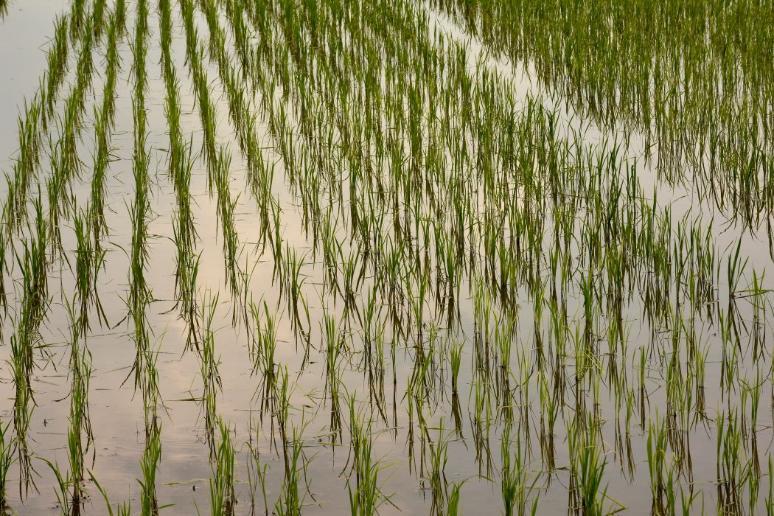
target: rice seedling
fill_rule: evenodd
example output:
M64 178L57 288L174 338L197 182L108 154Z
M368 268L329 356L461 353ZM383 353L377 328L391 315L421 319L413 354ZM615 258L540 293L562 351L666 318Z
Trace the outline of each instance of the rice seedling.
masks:
M80 334L86 335L90 329L89 315L90 309L94 307L100 323L106 322L106 316L99 297L97 279L99 271L103 269L105 264L105 251L92 241L93 233L88 230L88 216L85 212L74 217L74 227L77 243L75 268L77 300L79 306L77 322Z
M250 306L250 313L254 325L251 344L251 351L253 364L252 369L253 373L262 373L260 392L262 401L261 406L262 410L268 407L268 403L275 390L276 378L276 368L275 355L277 340L276 320L269 311L268 304L263 303L263 317L261 316L260 309L252 300Z
M8 295L5 284L5 279L7 271L6 261L5 238L0 243L0 306L2 309L4 316L7 316L8 304ZM2 326L0 326L0 338L2 338Z
M9 433L10 423L0 424L0 508L4 511L9 508L7 493L7 484L10 467L13 463L13 453L12 442Z
M266 483L268 468L267 464L261 464L259 451L255 449L251 422L250 442L248 442L249 456L247 464L247 481L251 495L250 504L250 511L251 515L257 514L257 508L255 499L255 495L258 491L258 483L260 486L261 493L263 498L264 514L269 515L269 510Z
M161 457L161 428L157 418L154 418L150 424L146 427L146 437L145 447L141 461L140 468L141 466L142 479L137 479L141 489L140 498L140 508L142 516L151 515L157 515L161 508L159 505L157 494L157 476L159 464Z
M513 456L511 451L512 443L510 436L510 429L507 425L502 436L501 447L502 462L501 483L501 489L505 515L521 514L527 514L529 497L533 497L532 502L529 506L529 514L537 514L538 497L533 495L539 476L529 483L522 449L520 444L516 443L516 450Z
M67 482L70 486L69 504L65 505L60 504L63 510L67 506L75 514L79 514L85 499L84 489L85 471L85 456L93 440L93 436L89 414L89 385L92 374L91 355L81 339L86 336L82 312L76 316L75 303L69 305L71 332L71 342L69 371L71 375L70 402L70 424L68 430L68 448L69 470Z
M302 475L305 476L306 468L306 458L303 453L303 446L300 432L294 428L292 441L283 443L283 447L291 447L280 495L275 504L274 509L274 513L282 516L302 513L305 497L301 490Z
M363 416L357 413L354 398L349 398L349 409L353 470L355 478L353 489L351 478L349 488L350 511L353 516L370 515L376 514L383 497L378 487L379 466L372 456L371 429L364 420Z
M217 419L217 394L222 387L219 366L220 359L215 354L215 338L213 326L215 314L218 306L218 295L207 294L202 304L203 334L201 349L201 376L203 385L202 402L205 419L205 425L207 438L212 454L216 450L214 441Z
M231 444L230 430L221 419L218 424L220 440L216 448L213 464L213 477L210 481L211 514L221 516L231 515L235 513L236 500L234 486L234 474L235 452Z
M107 492L97 480L91 472L89 472L91 481L94 483L102 498L105 504L106 511L109 516L129 516L132 514L130 501L112 505Z

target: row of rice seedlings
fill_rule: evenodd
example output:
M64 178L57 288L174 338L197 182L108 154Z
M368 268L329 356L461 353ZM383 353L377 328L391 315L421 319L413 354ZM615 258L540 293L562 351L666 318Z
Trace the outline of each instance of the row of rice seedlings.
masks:
M380 466L373 456L373 433L370 418L367 422L363 414L359 413L355 406L356 402L354 396L349 396L349 411L351 442L352 472L354 473L354 483L351 474L347 482L350 502L350 511L353 516L362 516L378 514L378 508L385 499L378 486L378 481L380 470Z
M216 131L216 110L212 98L206 72L203 67L202 58L203 51L198 40L198 34L193 20L194 8L191 0L181 0L181 6L186 34L187 52L187 60L198 104L203 134L203 146L202 151L208 172L208 189L211 197L216 191L217 203L217 212L222 234L226 281L232 295L233 312L232 319L236 323L237 314L245 312L244 307L240 308L240 303L244 304L241 294L241 287L243 283L244 271L240 271L238 260L239 248L239 240L235 227L234 212L239 198L232 199L230 191L230 176L231 156L227 148L217 144Z
M48 302L45 276L50 260L45 248L38 248L40 244L47 245L58 231L49 209L49 223L44 223L42 203L39 198L35 203L36 223L35 238L31 248L25 243L24 259L18 262L25 280L19 331L15 335L16 346L12 346L18 362L15 368L15 376L18 387L15 406L15 426L17 430L17 448L20 454L19 464L21 477L20 494L22 499L33 482L30 477L31 467L26 441L26 435L33 403L31 382L34 366L34 348L40 338L38 329L45 318L46 307ZM75 226L78 248L76 254L76 280L80 309L77 316L78 331L82 333L88 328L88 306L95 302L100 320L105 320L96 292L96 274L104 262L104 255L101 251L93 249L85 216L76 215ZM66 161L65 156L74 151L75 139L80 126L80 118L92 70L91 46L90 37L84 37L82 50L78 65L78 79L67 104L68 108L62 136L57 145L53 159L60 164ZM80 487L83 477L78 452L80 439L76 435L76 427L80 428L85 418L73 416L70 438L72 476L73 490L70 501L61 501L75 507L80 505ZM56 50L49 53L49 73L53 73L58 66L63 66L66 59L66 43L63 34L64 26L61 22L57 27ZM78 395L72 397L78 400L74 407L83 413L83 407L87 402L85 396ZM83 381L74 379L74 394L84 394ZM53 91L58 82L49 82L49 91ZM23 308L29 301L39 308ZM62 176L51 181L49 185L58 183ZM69 138L70 144L62 143ZM33 280L38 286L31 285ZM84 375L74 375L80 378Z
M22 256L17 256L17 263L22 275L22 289L15 331L10 339L11 355L11 367L15 392L13 410L13 421L15 434L14 445L16 452L20 478L19 487L19 495L22 500L34 484L31 452L27 438L35 402L33 392L32 383L35 367L35 352L41 343L40 328L46 317L49 300L46 253L49 235L43 214L42 202L39 197L35 202L35 225L29 229L31 238L23 242Z
M174 185L177 204L176 216L173 226L173 234L177 250L176 261L175 291L181 317L187 324L186 349L194 348L198 350L200 338L199 334L196 296L197 290L196 283L199 259L195 252L196 242L198 238L192 211L190 185L192 169L194 164L191 155L191 143L184 140L180 121L181 109L180 105L179 84L171 54L172 36L172 12L169 0L159 0L160 43L162 52L162 70L165 87L165 112L169 134L168 174Z
M201 377L203 386L202 399L202 406L204 414L206 434L211 456L215 455L215 432L218 421L217 414L217 393L223 389L219 370L220 358L216 356L214 328L213 327L219 296L207 293L202 303L202 312L203 328L200 358L201 362Z
M88 222L93 238L95 249L99 250L102 246L102 240L109 232L105 216L106 175L112 158L111 138L115 123L116 86L117 74L120 68L120 59L118 53L118 44L123 39L122 14L125 10L125 0L117 0L113 10L110 14L107 31L105 74L102 102L99 108L95 108L94 125L96 148L93 163L93 172L88 210Z
M46 112L51 113L64 77L69 46L67 39L67 17L57 17L54 23L54 38L47 54L47 69L38 92L30 103L25 103L24 115L19 117L18 123L19 141L18 155L13 165L12 177L6 174L7 195L3 208L2 218L5 234L9 236L26 221L27 207L27 198L30 186L34 180L37 168L39 166L43 131L46 126Z
M67 435L67 443L69 470L63 474L58 465L43 458L52 470L57 480L56 493L61 514L66 515L81 514L82 507L86 500L84 485L86 468L84 462L93 439L89 414L89 386L91 375L91 355L85 344L85 334L82 329L81 316L77 313L80 307L75 303L66 302L70 321L70 353L69 374L71 378L69 423Z
M151 420L146 421L145 432L145 446L140 464L142 479L137 479L140 486L140 511L143 516L157 516L163 507L159 505L157 490L157 482L158 470L161 459L162 450L161 435L161 424L159 418L154 416Z
M0 423L0 510L7 511L9 508L6 485L9 477L10 469L14 461L14 453L12 437L9 431L11 423Z
M263 247L269 234L270 224L269 218L270 204L276 202L271 192L273 170L265 164L261 147L257 140L255 131L256 125L254 117L249 115L254 111L245 94L244 74L247 70L242 68L243 76L239 76L226 49L226 40L225 33L218 22L218 14L215 4L211 1L202 2L210 35L210 58L217 62L219 75L226 94L229 113L241 152L247 164L247 177L249 188L259 204L261 231L258 245ZM236 43L237 48L243 56L247 44L245 39L244 26Z
M132 48L134 87L132 100L134 125L133 134L133 157L134 197L130 210L132 229L130 256L129 289L127 303L133 328L133 339L137 350L132 370L134 374L135 386L142 391L147 426L155 427L156 423L149 423L150 419L156 420L155 411L159 395L158 388L158 374L155 366L156 354L151 343L147 317L147 308L152 300L152 293L145 279L146 262L148 257L148 219L150 215L149 166L149 157L147 147L147 116L145 102L147 83L147 73L145 63L147 48L148 20L148 8L146 0L140 0L137 4L134 41ZM154 434L153 430L149 434L149 440Z
M48 215L52 238L51 242L55 250L61 251L60 216L70 216L74 207L74 200L70 187L71 180L80 177L83 163L78 154L77 147L83 125L86 96L90 89L94 70L93 47L95 41L94 28L97 21L94 16L89 16L76 67L76 79L69 96L65 102L64 113L59 125L59 139L53 146L51 161L51 174L47 181Z

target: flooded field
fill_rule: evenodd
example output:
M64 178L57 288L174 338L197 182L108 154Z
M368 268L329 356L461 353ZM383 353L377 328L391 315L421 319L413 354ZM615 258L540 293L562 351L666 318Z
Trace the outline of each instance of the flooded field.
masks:
M592 1L548 0L0 0L0 171L0 511L9 514L278 514L728 514L774 514L774 231L771 226L774 207L774 3L763 0Z

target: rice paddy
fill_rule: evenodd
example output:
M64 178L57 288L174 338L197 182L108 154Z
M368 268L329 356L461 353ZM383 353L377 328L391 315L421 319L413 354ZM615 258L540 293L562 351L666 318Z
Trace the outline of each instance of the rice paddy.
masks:
M599 1L239 0L0 0L0 49L8 75L0 129L0 356L0 511L7 514L278 514L657 514L774 514L774 294L772 290L774 190L774 3L759 0Z

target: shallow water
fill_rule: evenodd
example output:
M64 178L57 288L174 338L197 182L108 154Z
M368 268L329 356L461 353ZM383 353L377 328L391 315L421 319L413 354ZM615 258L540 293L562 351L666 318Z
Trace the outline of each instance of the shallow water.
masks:
M259 212L246 186L246 161L240 154L216 63L205 61L216 104L218 142L227 145L232 155L229 180L241 250L240 259L252 273L248 284L255 302L265 299L277 318L276 363L287 365L292 385L290 421L301 430L306 459L305 513L338 514L349 511L347 488L351 464L348 424L344 424L343 441L331 446L330 403L327 394L323 316L344 317L343 302L324 290L324 264L312 260L312 239L303 226L304 207L265 119L255 110L258 136L266 161L276 164L272 193L282 207L282 242L305 258L301 271L309 313L312 349L306 361L275 279L272 253L259 253L253 245L260 239ZM174 187L167 173L168 138L156 6L151 2L147 100L152 201L147 279L154 297L147 310L153 345L158 349L162 454L157 482L159 503L169 515L209 512L209 480L212 475L202 404L198 401L203 389L198 355L185 348L185 322L178 317L175 299ZM132 324L126 320L132 226L128 212L133 198L131 41L135 2L128 2L129 31L122 44L113 149L107 182L109 234L105 267L99 276L99 295L110 325L94 326L87 340L93 365L88 403L95 441L87 456L87 466L115 503L130 499L135 510L139 507L140 461L146 444L142 394L134 389ZM254 442L268 471L266 492L270 511L281 491L284 464L275 442L276 431L269 414L261 414L260 375L253 372L244 325L231 325L232 306L224 272L221 230L215 197L208 194L206 164L200 156L195 162L191 183L200 258L198 282L199 297L220 292L215 335L222 389L217 393L217 411L232 431L236 454L236 513L250 513L251 492L247 480L248 442ZM449 437L446 481L463 482L460 508L463 514L498 513L502 506L499 480L501 423L493 419L489 432L492 471L482 471L474 443L473 354L478 327L469 277L461 279L459 328L447 332L430 299L425 308L425 342L432 326L440 327L426 417L431 440L442 423ZM362 338L354 326L346 341L356 351L338 363L345 392L356 395L357 407L372 420L373 456L380 464L379 489L390 500L381 504L379 514L424 514L431 511L432 497L415 416L408 418L407 391L418 353L413 341L398 335L385 316L385 338L397 340L393 363L386 343L385 418L369 401L370 380L360 366ZM54 476L41 457L67 468L68 391L69 323L63 302L74 290L74 276L65 263L54 263L47 278L52 302L40 334L45 347L32 382L36 404L29 433L37 488L21 498L17 465L12 465L7 488L11 508L21 514L57 513ZM43 50L56 13L65 11L66 4L32 0L12 4L0 27L0 61L9 72L0 78L0 114L17 113L36 86L46 63ZM598 399L607 464L604 478L610 498L633 514L647 513L651 506L646 450L647 433L633 422L630 436L635 469L629 479L615 450L615 421L624 414L605 384ZM516 437L531 452L525 464L530 479L543 472L537 422L542 418L535 372L518 384L534 361L534 317L530 295L522 289L518 329L513 340L513 405L530 384L531 407L525 420L535 425L528 437ZM193 85L186 62L182 22L175 2L172 53L180 83L182 129L197 153L204 140ZM707 511L715 507L715 435L701 424L690 430L693 481ZM556 471L539 482L539 513L553 514L567 511L569 454L563 424L556 437ZM85 206L90 190L90 170L94 144L92 105L101 100L103 44L97 52L97 65L78 149L87 171L72 186L78 206ZM645 191L658 190L659 207L672 206L675 229L685 213L713 215L712 206L693 204L690 185L680 190L660 183L650 167L638 165L637 178ZM764 229L753 236L737 228L724 226L723 214L717 214L712 231L718 249L726 249L742 237L741 252L759 274L771 267ZM700 340L707 343L706 402L709 413L725 411L733 402L718 387L723 356L713 321L699 321ZM764 473L757 507L765 511L765 468L771 453L774 396L770 377L764 376L758 423L758 454ZM626 310L629 333L628 352L619 360L635 386L635 350L648 346L657 330L645 323L641 303L635 299ZM530 80L530 64L498 61L488 64L511 83L517 98L538 97L547 107L563 105ZM446 346L456 340L464 343L460 382L462 417L459 436L454 434ZM665 410L664 365L657 356L647 363L648 423ZM0 168L8 171L17 147L16 119L5 115L0 122ZM3 367L0 394L3 422L12 421L14 388L11 368ZM747 354L740 361L743 376L754 379L754 371L769 372L772 352L769 327L763 364L756 369ZM0 359L10 361L9 339L19 295L10 295ZM567 108L560 113L562 138L586 122ZM93 483L87 482L87 513L102 514L105 507ZM580 321L583 302L576 287L566 293L572 321ZM465 34L434 14L428 29L453 32L452 41L464 41ZM359 253L345 224L336 230L344 255ZM62 226L63 248L70 254L76 246L70 221ZM356 296L363 307L375 280L368 274ZM601 143L606 130L595 126L586 136L590 147ZM481 49L474 40L467 51L471 70L481 56ZM635 133L627 157L641 156L643 143ZM200 41L207 42L206 19L197 16ZM261 490L255 493L258 514L264 511ZM51 173L46 156L38 178ZM717 298L726 299L728 285L719 285ZM347 206L350 201L345 187L339 202ZM515 365L520 356L527 360L524 368ZM0 199L8 194L2 181ZM747 304L739 310L749 317ZM414 450L408 443L413 430Z

